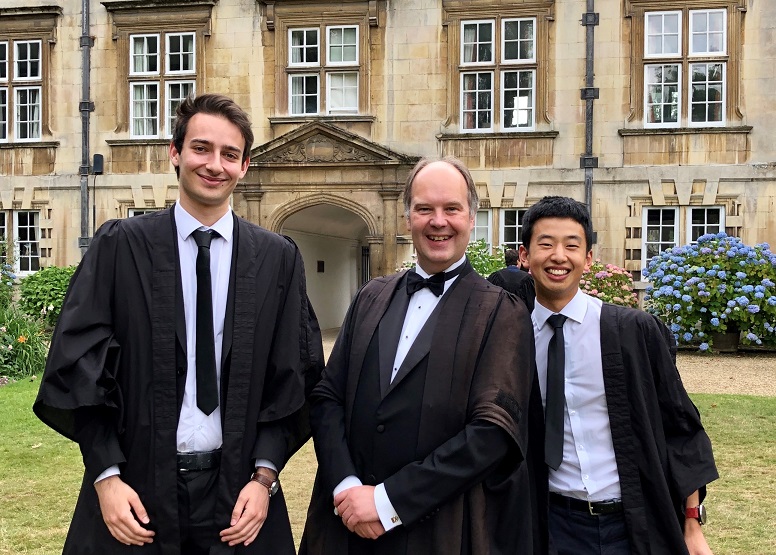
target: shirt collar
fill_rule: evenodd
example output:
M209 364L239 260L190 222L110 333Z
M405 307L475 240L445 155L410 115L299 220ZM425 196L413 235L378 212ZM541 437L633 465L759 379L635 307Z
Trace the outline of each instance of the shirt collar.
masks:
M585 317L588 307L587 301L585 293L579 289L572 299L559 313L578 323L582 323ZM538 329L542 329L546 323L547 319L555 313L542 305L536 299L533 315L535 321Z
M220 219L211 226L205 226L197 220L182 207L179 202L176 202L174 210L175 221L178 233L181 239L185 241L190 236L192 232L198 229L206 230L211 229L215 230L227 243L231 243L233 235L234 220L231 207L227 211Z
M464 263L466 259L466 255L464 254L461 259L454 263L444 270L445 272L450 271L458 267ZM422 278L427 278L431 275L421 268L419 264L415 264L415 270Z

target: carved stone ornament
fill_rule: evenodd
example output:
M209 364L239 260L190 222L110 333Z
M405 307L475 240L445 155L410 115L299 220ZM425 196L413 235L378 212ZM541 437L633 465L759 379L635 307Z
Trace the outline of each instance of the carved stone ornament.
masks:
M298 143L294 143L282 148L264 161L281 163L298 162L366 162L380 160L373 155L350 145L339 142L323 134L315 134Z

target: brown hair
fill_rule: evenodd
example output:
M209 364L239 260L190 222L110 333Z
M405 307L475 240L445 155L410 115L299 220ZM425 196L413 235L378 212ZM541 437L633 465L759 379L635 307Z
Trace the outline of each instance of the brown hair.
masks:
M244 139L245 144L242 155L242 162L248 159L254 138L249 117L246 112L231 99L223 95L217 94L204 94L199 96L189 96L181 102L176 111L176 119L171 141L177 151L181 152L190 119L197 113L203 113L222 117L239 128L240 132ZM175 170L179 176L179 169L176 165Z

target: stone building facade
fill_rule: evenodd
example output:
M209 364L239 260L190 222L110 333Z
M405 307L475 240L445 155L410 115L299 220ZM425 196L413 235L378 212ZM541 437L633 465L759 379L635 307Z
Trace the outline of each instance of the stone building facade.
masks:
M249 171L232 198L235 212L268 228L292 236L303 250L312 298L325 327L338 327L351 295L367 278L393 271L412 252L403 217L401 190L408 171L420 156L457 155L471 168L483 201L473 236L495 244L519 244L522 212L545 194L570 195L589 204L597 231L596 256L638 273L652 253L671 245L688 243L704 232L726 230L748 243L776 241L776 143L771 137L776 121L772 98L776 83L776 3L754 0L597 0L589 13L587 0L31 0L0 0L0 232L16 244L16 265L22 274L47 265L76 264L94 229L107 219L127 217L170 205L177 197L177 184L167 153L174 106L189 93L220 92L230 95L252 115L256 137ZM90 67L85 91L85 59Z

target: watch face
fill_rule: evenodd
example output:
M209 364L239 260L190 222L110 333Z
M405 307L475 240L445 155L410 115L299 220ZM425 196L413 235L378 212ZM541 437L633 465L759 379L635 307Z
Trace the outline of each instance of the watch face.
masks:
M279 481L277 480L273 480L269 488L269 495L272 496L276 494L279 489Z
M699 507L699 514L698 519L701 524L705 524L707 519L706 509L704 505L702 503Z

